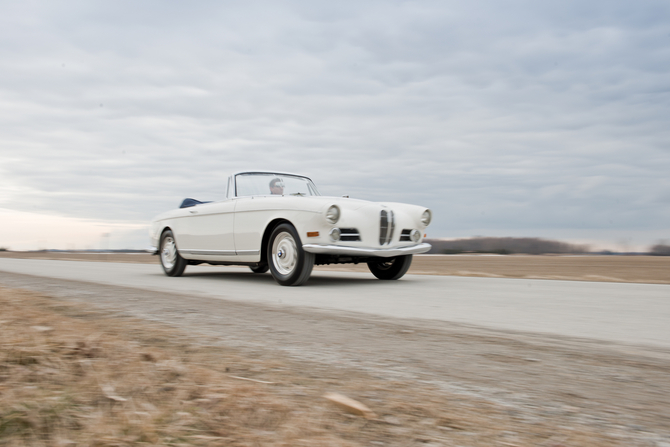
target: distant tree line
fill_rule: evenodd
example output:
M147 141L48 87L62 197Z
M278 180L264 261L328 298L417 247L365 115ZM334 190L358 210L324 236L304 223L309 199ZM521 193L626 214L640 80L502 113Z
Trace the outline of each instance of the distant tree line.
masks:
M428 239L424 241L431 244L433 248L427 254L449 254L472 253L511 254L581 254L589 252L589 247L585 245L577 245L558 241L535 238L493 237L475 237L452 240Z
M660 243L651 247L650 253L651 255L662 256L670 256L670 245Z

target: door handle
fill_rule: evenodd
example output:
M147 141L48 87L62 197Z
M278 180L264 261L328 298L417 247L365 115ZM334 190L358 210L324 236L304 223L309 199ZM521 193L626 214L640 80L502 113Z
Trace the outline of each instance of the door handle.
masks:
M196 214L199 212L196 210L190 210L188 211L192 214Z

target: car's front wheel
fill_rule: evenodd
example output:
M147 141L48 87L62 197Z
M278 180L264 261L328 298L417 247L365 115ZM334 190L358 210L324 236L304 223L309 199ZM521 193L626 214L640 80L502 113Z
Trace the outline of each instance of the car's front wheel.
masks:
M411 265L412 259L412 255L405 255L389 258L382 258L378 260L369 261L367 264L369 269L376 278L383 280L396 280L402 277L408 270Z
M182 275L188 262L180 256L178 252L174 236L171 230L167 230L161 235L160 246L160 259L162 267L166 275L174 277Z
M277 283L286 286L298 286L309 280L314 263L314 254L306 252L302 249L302 245L298 234L295 228L291 224L285 223L279 225L273 230L268 247L267 259L271 273Z

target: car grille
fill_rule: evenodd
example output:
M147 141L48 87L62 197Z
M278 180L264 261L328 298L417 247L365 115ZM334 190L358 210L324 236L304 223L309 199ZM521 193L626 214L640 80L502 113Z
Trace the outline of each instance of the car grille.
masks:
M392 240L394 229L395 224L393 211L382 210L380 214L380 245L389 244Z
M341 235L340 240L343 241L359 241L361 240L359 232L356 228L341 228L340 231L341 231Z
M412 230L410 229L405 229L401 231L400 239L398 239L402 242L406 242L411 241L410 235Z

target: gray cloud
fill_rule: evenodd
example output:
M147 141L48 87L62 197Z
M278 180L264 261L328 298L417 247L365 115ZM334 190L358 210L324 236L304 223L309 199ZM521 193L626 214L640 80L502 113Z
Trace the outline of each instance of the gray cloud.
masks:
M670 8L666 2L570 1L549 5L523 1L460 3L416 1L316 4L312 2L200 2L195 5L164 2L73 3L3 3L0 21L0 176L0 207L114 221L144 222L188 196L204 199L221 198L228 172L249 167L303 172L314 177L323 193L424 204L436 210L432 236L466 236L471 234L562 235L598 239L607 230L632 235L646 243L670 231L669 134L666 117L670 114Z

